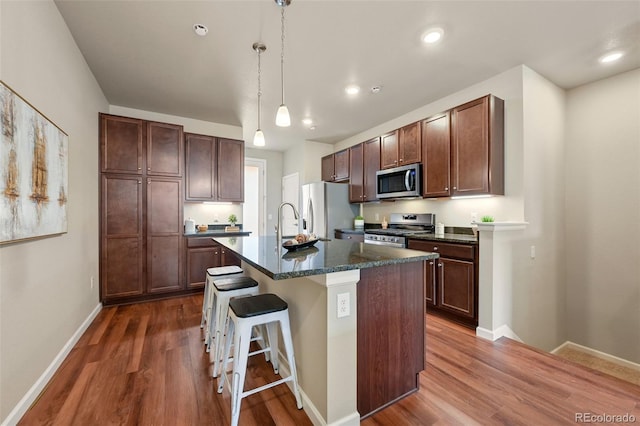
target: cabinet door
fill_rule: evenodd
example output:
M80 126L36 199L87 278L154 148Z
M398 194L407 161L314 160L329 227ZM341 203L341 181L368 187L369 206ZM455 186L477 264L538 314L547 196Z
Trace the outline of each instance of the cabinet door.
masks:
M147 122L147 151L146 155L147 163L147 175L181 177L183 174L183 167L184 161L183 130L182 126L155 122Z
M214 201L217 195L216 192L216 146L214 137L186 133L185 138L186 162L186 200L193 201Z
M189 248L187 251L187 288L195 288L204 287L206 276L206 271L208 268L221 266L220 259L220 246L211 247Z
M438 268L438 279L437 298L439 307L444 310L451 312L463 317L473 319L475 315L474 266L473 262L443 258L439 258L437 264Z
M450 195L450 128L449 124L450 120L449 112L435 116L423 121L422 126L423 162L423 193L425 197L437 197Z
M381 141L380 156L381 160L380 165L381 169L386 169L396 167L398 166L398 130L395 131L382 136L381 137Z
M323 181L332 182L335 180L334 161L334 153L326 156L322 157L321 162L321 176Z
M499 194L504 195L504 143L503 139L504 101L491 95L465 104L453 109L451 121L452 125L452 170L452 195Z
M350 175L349 186L349 201L352 203L358 203L363 202L364 190L363 183L364 185L363 166L363 147L364 143L360 143L360 144L350 147L349 160Z
M102 301L129 296L143 295L144 287L143 263L144 255L142 217L142 195L143 191L142 178L138 176L110 175L102 175L101 182L101 236L100 259L100 285Z
M221 247L221 266L230 266L234 265L237 266L241 266L241 262L240 258L233 253L233 252L222 246Z
M424 280L425 284L425 308L435 306L437 301L436 296L436 265L437 259L433 260L429 260L425 261L425 276Z
M380 138L377 137L364 143L363 150L363 159L364 169L363 178L364 192L363 197L364 201L377 201L377 194L376 185L377 183L376 172L380 170Z
M398 164L401 165L412 164L421 162L422 158L421 129L420 122L416 122L404 127L400 129L399 133L398 152Z
M183 226L182 181L178 179L147 178L147 292L154 293L179 290L184 288L183 261Z
M218 139L217 158L217 192L219 201L236 202L244 202L244 142L239 140L223 139Z
M143 158L143 120L100 114L100 126L101 172L136 174L142 174Z
M349 179L349 149L344 149L344 150L334 153L334 181L343 181Z

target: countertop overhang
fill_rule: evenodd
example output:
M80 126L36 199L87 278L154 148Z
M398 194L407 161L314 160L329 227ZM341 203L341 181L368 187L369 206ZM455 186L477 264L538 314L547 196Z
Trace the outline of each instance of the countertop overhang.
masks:
M337 272L428 260L438 258L439 254L414 250L381 246L341 240L318 241L313 247L289 252L284 248L276 246L276 236L260 237L256 236L239 238L215 236L213 240L234 252L243 260L274 280L278 280Z

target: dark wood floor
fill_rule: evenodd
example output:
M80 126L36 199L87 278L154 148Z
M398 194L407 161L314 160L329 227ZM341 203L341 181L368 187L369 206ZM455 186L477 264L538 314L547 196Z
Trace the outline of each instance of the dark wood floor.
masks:
M215 392L208 357L204 352L199 325L202 297L198 295L147 303L103 309L65 361L39 399L21 420L20 425L226 425L230 418L230 401L227 389L220 395ZM364 420L362 425L503 424L544 425L575 424L575 413L590 412L596 414L621 415L628 413L640 421L640 387L588 369L506 339L491 343L475 337L472 332L432 316L427 317L427 369L420 375L421 389L398 403ZM303 410L296 410L294 397L284 384L244 399L240 419L240 425L311 425ZM247 384L253 388L273 379L273 372L262 356L250 358Z

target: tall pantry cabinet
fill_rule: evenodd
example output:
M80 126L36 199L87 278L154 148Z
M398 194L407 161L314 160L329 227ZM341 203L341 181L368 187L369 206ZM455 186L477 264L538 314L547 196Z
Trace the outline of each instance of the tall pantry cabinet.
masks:
M100 218L100 291L101 301L106 304L142 299L158 294L180 290L184 287L183 256L183 183L184 167L183 130L182 126L109 115L100 113L100 169L101 173Z

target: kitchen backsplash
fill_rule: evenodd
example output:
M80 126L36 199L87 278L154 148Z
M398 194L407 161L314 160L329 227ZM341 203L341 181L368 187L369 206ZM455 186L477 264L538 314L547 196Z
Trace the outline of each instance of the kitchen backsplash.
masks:
M202 224L210 225L211 224L229 224L228 218L230 214L235 214L238 220L238 223L242 223L243 220L242 215L243 209L241 204L214 204L192 203L184 203L184 220L189 218L193 219L197 225Z

